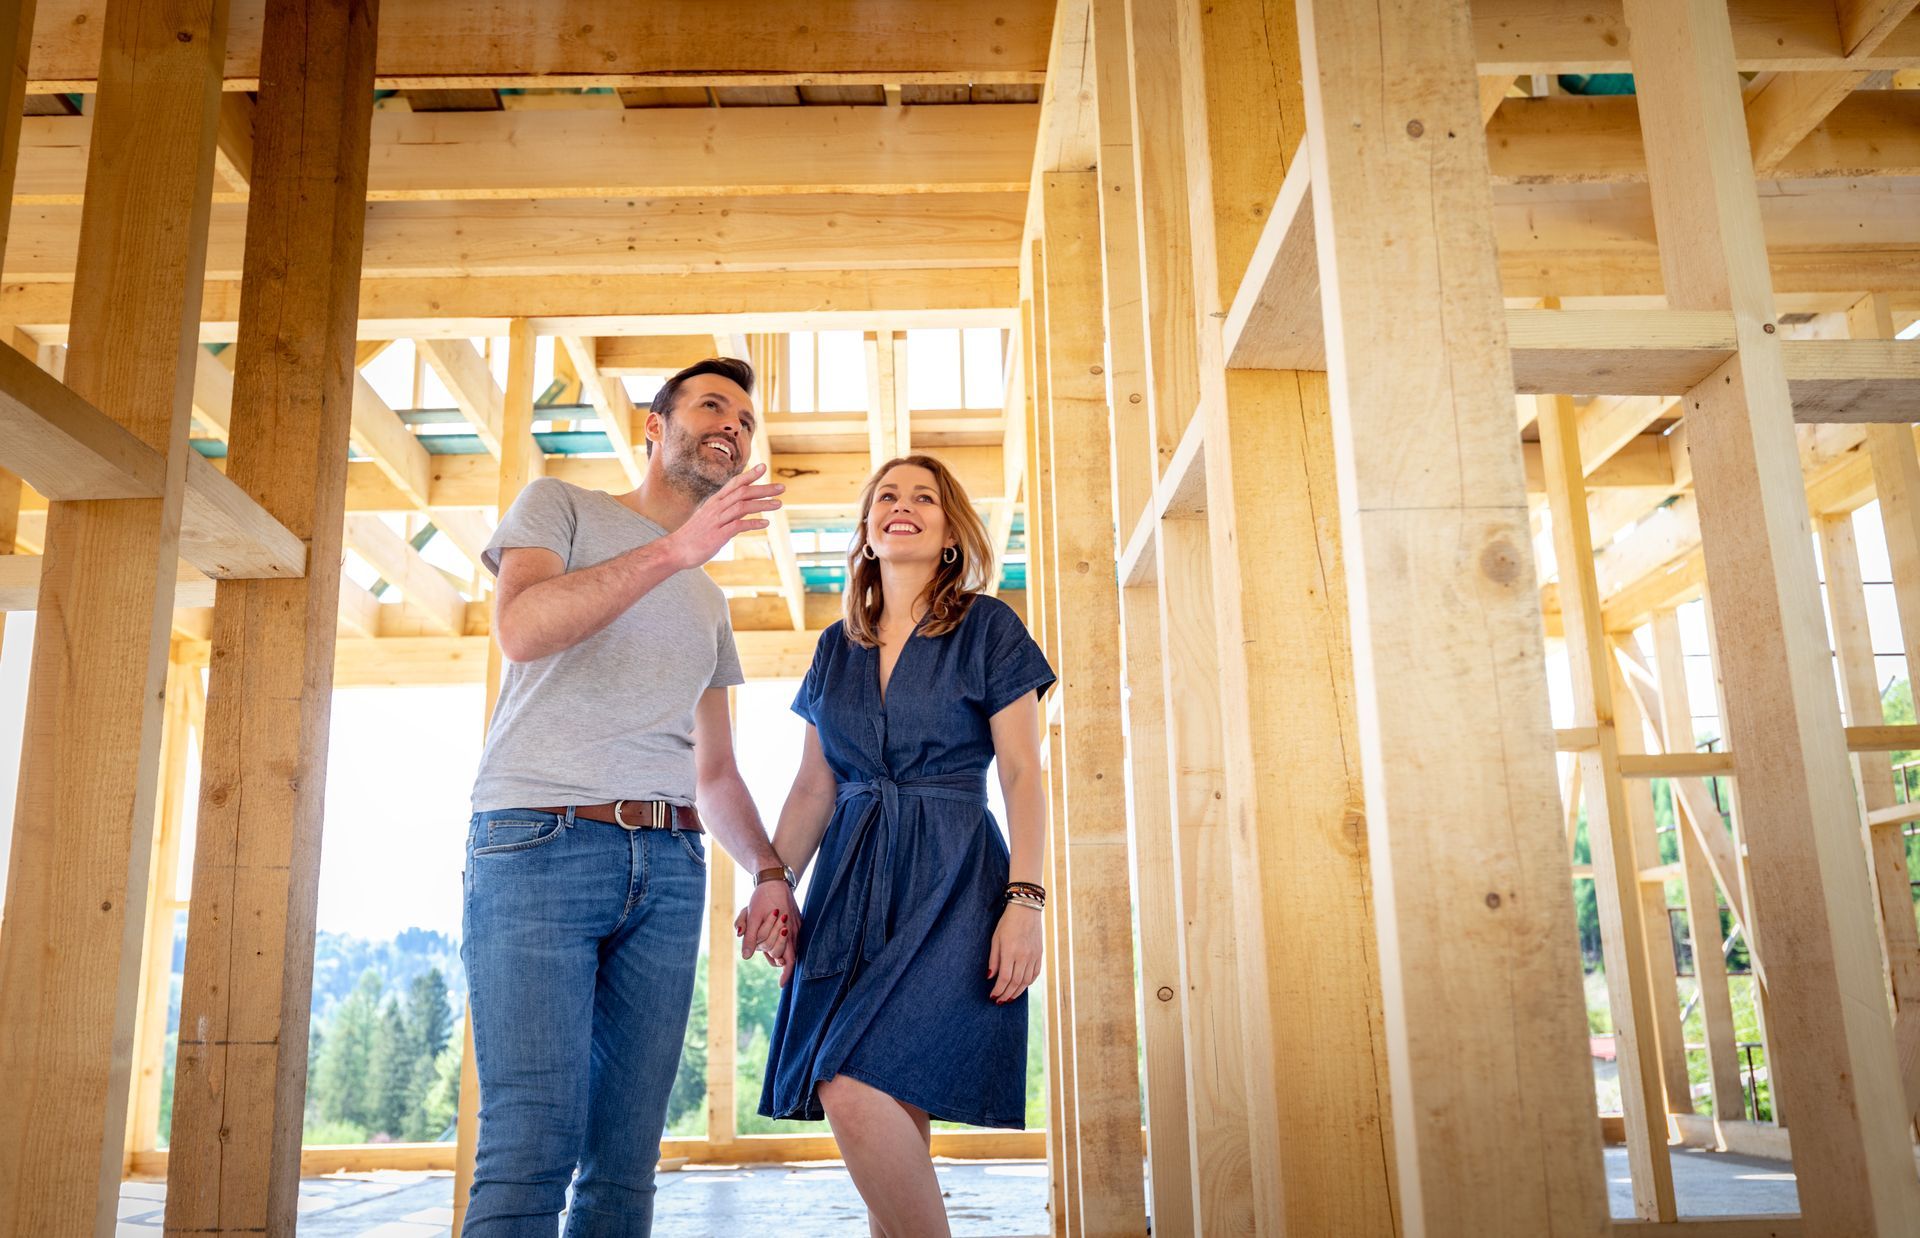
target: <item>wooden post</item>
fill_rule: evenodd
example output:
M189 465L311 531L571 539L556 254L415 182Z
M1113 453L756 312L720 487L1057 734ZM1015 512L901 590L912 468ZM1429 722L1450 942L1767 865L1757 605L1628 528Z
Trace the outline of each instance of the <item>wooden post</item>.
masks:
M1670 1221L1676 1218L1671 1165L1666 1146L1666 1103L1661 1073L1656 1011L1660 1009L1649 973L1650 954L1640 871L1654 859L1639 852L1619 758L1627 743L1616 723L1616 701L1593 556L1575 407L1569 397L1535 399L1543 466L1551 514L1565 639L1572 684L1574 728L1595 728L1599 743L1578 753L1584 787L1609 1003L1613 1020L1636 1216L1647 1220Z
M191 388L226 30L225 0L179 4L163 22L137 4L116 0L103 13L103 48L74 286L68 385L167 459L161 498L52 503L48 515L4 928L0 928L0 1234L36 1235L114 1225L123 1152L160 738L160 721L185 479Z
M160 1103L165 1063L165 1034L170 1002L178 870L190 730L199 729L204 719L204 701L199 690L199 667L184 663L176 650L168 665L156 823L150 869L140 1002L135 1024L134 1068L127 1137L127 1155L156 1148Z
M1645 940L1646 992L1652 1001L1649 1017L1656 1037L1651 1051L1662 1085L1664 1108L1652 1133L1664 1141L1667 1113L1692 1113L1691 1087L1684 1045L1673 938L1666 900L1666 877L1644 875L1662 864L1650 779L1635 778L1625 781L1626 816L1638 868L1639 914ZM1646 755L1648 722L1627 686L1611 641L1605 652L1611 679L1619 752L1624 755Z
M1188 269L1153 286L1174 303L1190 305L1193 356L1177 356L1185 341L1168 333L1154 353L1157 398L1185 405L1179 386L1192 373L1203 442L1207 542L1197 545L1168 519L1159 530L1168 567L1197 550L1207 553L1219 726L1226 855L1199 867L1203 883L1226 868L1232 887L1196 907L1231 916L1235 936L1228 978L1238 995L1243 1100L1225 1113L1228 1124L1245 1114L1246 1178L1219 1180L1240 1187L1244 1223L1224 1197L1207 1224L1281 1231L1392 1234L1397 1211L1377 951L1369 872L1326 378L1315 371L1226 371L1220 319L1246 274L1263 225L1304 136L1302 81L1291 6L1236 1L1181 9L1172 26L1180 69L1180 128L1159 124L1160 141L1185 146ZM1182 248L1172 229L1149 253Z
M1145 1206L1140 1156L1139 1080L1132 995L1131 904L1126 840L1119 656L1111 635L1119 630L1118 598L1110 568L1117 559L1105 396L1097 180L1092 173L1041 174L1053 515L1059 630L1057 669L1061 679L1065 807L1063 816L1068 902L1076 1127L1066 1134L1078 1143L1078 1211L1088 1235L1135 1234L1145 1229Z
M373 81L376 0L305 0L272 7L263 34L233 419L228 476L310 546L308 575L301 579L222 581L216 592L205 748L169 1164L167 1228L202 1233L291 1232L297 1212L314 938L322 830Z
M1699 990L1714 1116L1717 1121L1739 1120L1746 1114L1734 1031L1716 886L1704 847L1695 831L1725 831L1716 809L1709 819L1678 828L1697 984ZM1666 752L1692 752L1694 731L1677 613L1670 609L1656 612L1653 622L1656 673L1661 697ZM1675 812L1691 812L1696 801L1683 797L1675 786Z
M1121 589L1122 644L1124 652L1130 870L1137 896L1136 924L1152 1226L1160 1233L1195 1233L1197 1226L1196 1127L1190 1102L1193 1073L1186 1047L1186 1012L1192 987L1183 934L1191 921L1183 907L1183 872L1169 784L1179 767L1168 759L1170 732L1165 657L1160 590L1157 584ZM1092 13L1097 80L1099 204L1114 485L1120 541L1151 511L1158 474L1150 408L1142 295L1141 231L1134 145L1130 42L1125 0L1093 0ZM1196 702L1211 711L1211 698Z
M0 95L0 195L0 200L11 204L18 163L22 117L37 0L9 0L0 6L0 72L6 74ZM11 209L0 212L0 254L5 252L11 214Z
M514 319L509 325L506 379L502 409L500 478L497 493L498 514L503 517L526 484L545 473L544 457L531 429L534 420L533 387L537 337L526 319ZM474 1059L471 1011L466 1016L457 1120L452 1236L458 1238L463 1228L473 1178L479 1122L479 1087ZM497 640L488 641L488 660L485 682L485 726L490 726L500 688L504 662ZM556 359L565 350L555 347Z
M736 1139L735 1074L737 1026L737 997L736 982L738 942L731 929L735 913L735 867L733 861L716 847L709 851L707 1004L708 1008L706 1086L707 1090L707 1138L710 1143L731 1143ZM737 736L738 688L727 688L730 720Z
M1742 787L1754 914L1764 920L1778 1081L1791 1105L1802 1211L1809 1227L1826 1234L1905 1235L1920 1229L1920 1193L1881 976L1867 873L1860 860L1853 787L1821 614L1805 497L1727 10L1719 0L1626 0L1625 7L1666 299L1671 308L1733 312L1737 353L1685 396L1691 460L1729 700L1728 736Z
M1404 1233L1408 1235L1604 1234L1608 1223L1575 944L1570 865L1562 833L1539 604L1491 219L1491 195L1468 10L1464 2L1382 7L1301 0L1301 39L1314 217L1322 294L1359 719Z
M1902 823L1873 820L1872 813L1893 808L1893 791L1888 758L1880 754L1858 754L1854 763L1865 798L1867 842L1895 1020L1895 1039L1909 1114L1920 1118L1920 937L1913 912L1911 878ZM1903 645L1910 666L1920 666L1920 458L1916 454L1911 427L1905 423L1869 425L1867 441L1889 554ZM1849 725L1877 723L1882 719L1871 645L1861 626L1852 650L1837 650L1842 662L1842 684ZM1888 340L1894 335L1888 298L1877 295L1864 298L1848 312L1851 337ZM1849 517L1822 519L1823 548L1830 530L1838 534L1837 520L1847 520L1847 535L1852 537ZM1835 642L1840 640L1839 602L1834 603ZM1857 555L1853 558L1853 589L1859 589ZM1848 546L1837 555L1845 571Z

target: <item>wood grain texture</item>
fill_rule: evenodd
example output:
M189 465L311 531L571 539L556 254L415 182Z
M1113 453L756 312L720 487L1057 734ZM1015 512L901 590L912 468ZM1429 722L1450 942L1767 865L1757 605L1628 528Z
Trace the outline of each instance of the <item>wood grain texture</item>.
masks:
M1301 44L1344 553L1353 633L1359 747L1363 763L1400 1189L1406 1233L1478 1237L1490 1233L1599 1236L1608 1230L1574 945L1570 869L1562 829L1530 542L1468 15L1464 4L1357 7L1320 0L1301 4Z
M185 481L194 348L226 12L223 0L158 4L113 3L93 28L105 49L73 294L73 344L64 376L76 395L113 419L167 463L158 497L50 505L4 923L0 928L0 1232L112 1231L117 1208L151 851L163 689Z

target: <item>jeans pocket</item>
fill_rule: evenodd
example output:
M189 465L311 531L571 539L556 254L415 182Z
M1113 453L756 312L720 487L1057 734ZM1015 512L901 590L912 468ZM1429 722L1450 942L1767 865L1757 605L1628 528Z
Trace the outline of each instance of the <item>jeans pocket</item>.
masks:
M542 846L560 836L564 829L563 823L556 817L543 817L536 819L499 819L485 822L476 833L476 841L484 841L484 845L474 848L471 853L476 858L485 856L530 850Z
M673 832L683 848L694 862L704 869L708 865L704 838L699 834L685 830Z

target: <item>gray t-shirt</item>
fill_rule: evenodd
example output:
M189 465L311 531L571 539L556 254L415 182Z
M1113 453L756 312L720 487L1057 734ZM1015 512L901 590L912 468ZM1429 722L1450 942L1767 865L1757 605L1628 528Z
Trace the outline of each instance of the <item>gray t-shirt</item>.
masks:
M694 568L663 580L603 629L568 649L528 663L507 662L472 797L473 811L660 799L690 806L694 802L695 776L692 735L695 705L705 690L744 682L723 591L702 571ZM482 556L497 575L503 549L541 547L557 553L568 572L591 567L664 536L666 531L608 494L543 477L528 485L503 518Z

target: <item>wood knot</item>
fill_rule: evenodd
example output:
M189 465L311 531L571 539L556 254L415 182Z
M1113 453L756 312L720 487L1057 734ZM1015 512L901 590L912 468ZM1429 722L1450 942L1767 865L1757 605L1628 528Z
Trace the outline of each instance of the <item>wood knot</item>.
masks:
M1480 555L1480 568L1484 576L1494 583L1503 586L1511 585L1519 576L1519 562L1514 546L1508 539L1502 537L1487 546Z

